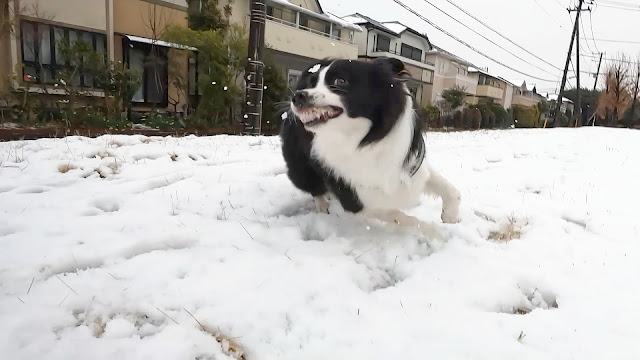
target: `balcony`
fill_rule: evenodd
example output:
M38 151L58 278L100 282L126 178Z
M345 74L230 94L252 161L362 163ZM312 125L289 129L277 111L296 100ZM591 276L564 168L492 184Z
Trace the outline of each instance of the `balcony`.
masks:
M412 59L402 55L401 53L393 50L386 51L376 50L375 48L375 44L373 44L373 48L368 54L368 56L375 57L385 57L394 58L402 61L406 64L409 64L423 68L431 70L435 70L435 64L431 62L424 60L420 60L420 61Z
M328 57L350 59L357 59L358 55L358 46L351 40L325 32L310 28L268 15L265 27L265 44L267 48L315 59L320 59ZM347 32L346 29L342 32Z
M503 89L489 85L477 85L476 96L481 97L487 97L495 99L502 99L503 97Z
M520 95L514 94L512 104L515 105L529 106L533 106L537 105L539 101L538 98L532 97L534 96Z
M468 94L475 95L477 91L478 86L477 79L462 74L454 73L449 73L445 75L444 84L444 89L451 89L457 86L466 88L466 93Z

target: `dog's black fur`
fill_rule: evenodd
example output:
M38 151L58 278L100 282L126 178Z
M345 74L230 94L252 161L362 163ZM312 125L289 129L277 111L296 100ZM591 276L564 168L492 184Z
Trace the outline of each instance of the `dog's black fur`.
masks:
M319 63L322 69L331 65L325 77L325 82L332 92L340 96L345 106L344 112L351 118L363 117L370 120L372 124L370 131L360 142L361 147L380 141L390 132L405 109L407 92L403 84L408 73L400 60L382 58L370 63L352 60L324 60ZM363 209L363 205L348 180L335 176L331 168L314 158L311 153L313 133L307 130L298 118L291 111L281 126L282 152L288 171L288 177L297 188L310 194L315 197L331 192L340 202L343 208L349 212L358 213ZM318 71L310 73L308 69L303 74L296 87L296 91L316 87L319 78ZM412 144L407 150L407 159L419 152L424 145L419 124L415 124ZM344 79L343 85L335 85L334 79Z

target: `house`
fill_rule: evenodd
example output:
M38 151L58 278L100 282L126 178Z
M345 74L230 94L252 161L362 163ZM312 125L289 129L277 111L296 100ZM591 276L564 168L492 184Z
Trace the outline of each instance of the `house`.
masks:
M431 104L437 104L442 98L442 92L455 87L464 88L467 95L471 96L476 94L477 87L478 83L477 79L469 75L469 68L474 65L457 56L433 44L431 49L426 55L426 60L435 65L435 69L433 79L433 86L428 88L425 98Z
M513 103L514 105L529 106L535 106L541 101L541 97L537 93L535 85L528 85L525 80L520 80L518 81L514 81L515 84L520 84L514 90Z
M427 36L396 21L386 22L380 22L358 13L342 17L343 20L359 25L364 31L355 34L355 42L358 48L358 58L369 62L381 57L395 58L403 61L407 70L411 75L411 79L407 83L408 88L416 100L415 106L423 106L431 103L431 96L434 77L435 65L427 60L427 53L432 50L432 46Z
M562 98L562 102L560 105L560 112L565 114L570 113L568 114L573 114L574 110L574 105L573 101L565 97ZM558 94L548 94L547 93L546 98L549 102L550 108L553 111L555 111L556 106L558 98Z
M303 71L320 59L329 58L358 59L358 48L354 40L354 33L362 32L361 28L330 13L324 11L319 1L315 0L264 0L267 12L264 32L265 40L265 57L269 58L278 65L287 79L290 87L294 87ZM230 22L245 26L248 32L250 21L250 0L235 0L230 3L232 11ZM220 6L227 5L230 1L220 0Z
M180 76L186 76L188 71L187 58L189 50L179 45L158 41L157 33L170 25L187 26L187 0L15 0L4 2L3 11L7 19L11 19L15 26L15 32L5 27L0 35L0 47L2 54L0 64L0 76L11 79L17 68L20 77L37 86L29 87L28 91L44 94L54 102L56 97L64 94L63 90L55 86L60 71L71 66L61 55L60 43L83 39L95 52L104 53L107 60L126 63L129 68L141 71L142 80L133 97L132 110L147 111L153 109L168 111L174 110L183 111L187 98L172 84L168 70L168 63L175 60L182 72ZM94 79L88 74L81 71L74 79L75 85L84 89L89 96L81 100L86 103L105 96L103 92L97 88ZM19 86L18 82L12 81L10 85L16 90ZM148 61L153 56L154 62Z
M468 95L465 101L469 104L475 105L481 103L501 103L505 99L506 81L502 80L499 76L489 73L488 69L484 69L472 67L473 68L469 68L469 76L475 79L477 83L476 93L472 95Z

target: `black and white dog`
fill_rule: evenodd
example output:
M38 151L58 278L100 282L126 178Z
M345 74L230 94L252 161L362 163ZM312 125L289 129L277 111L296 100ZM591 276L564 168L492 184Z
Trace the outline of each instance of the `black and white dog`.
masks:
M330 193L335 197L346 211L361 214L397 225L427 228L423 222L399 210L417 205L423 192L442 197L442 220L446 223L458 222L460 192L440 175L429 168L425 158L425 144L413 110L413 100L405 84L407 72L403 63L397 59L381 58L370 63L352 60L323 60L303 73L292 97L288 117L283 123L281 131L282 151L288 170L288 177L297 188L312 195L318 211L328 213Z

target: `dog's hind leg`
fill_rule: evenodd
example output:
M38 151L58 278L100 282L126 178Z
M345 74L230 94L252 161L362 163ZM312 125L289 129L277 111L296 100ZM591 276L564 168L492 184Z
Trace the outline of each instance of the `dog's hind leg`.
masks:
M458 189L456 188L448 181L438 173L430 169L430 176L425 185L425 193L436 195L442 199L442 211L441 218L444 223L455 223L459 222L459 208L461 200L461 195Z

